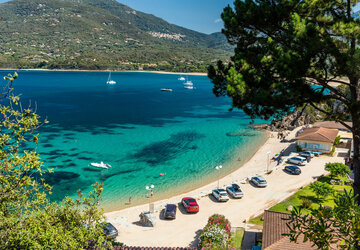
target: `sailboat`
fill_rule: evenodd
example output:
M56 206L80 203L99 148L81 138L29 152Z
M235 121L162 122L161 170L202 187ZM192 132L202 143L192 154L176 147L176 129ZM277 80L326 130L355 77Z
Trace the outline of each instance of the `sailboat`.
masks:
M111 73L110 71L107 82L106 83L111 85L116 84L116 81L112 80L111 79Z
M193 82L188 79L188 76L186 76L186 82L182 83L186 86L186 85L189 86L193 86Z

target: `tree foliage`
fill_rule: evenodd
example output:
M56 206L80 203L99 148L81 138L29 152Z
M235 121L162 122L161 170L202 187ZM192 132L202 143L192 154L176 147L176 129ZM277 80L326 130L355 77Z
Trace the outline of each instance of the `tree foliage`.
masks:
M327 163L325 166L325 170L329 171L331 175L332 179L333 178L337 176L345 177L347 175L351 173L351 171L348 166L342 163Z
M39 139L36 130L42 124L34 111L34 107L22 108L19 97L12 95L12 84L17 77L17 73L4 77L9 83L4 87L1 95L2 99L0 106L0 214L0 246L4 249L77 249L94 247L101 248L107 246L111 247L110 241L103 232L103 212L97 206L97 201L101 198L102 184L96 183L93 191L85 198L79 190L79 197L76 201L67 197L59 204L49 201L48 197L51 193L51 188L41 176L48 171L42 170L42 163L36 149Z
M322 182L316 181L310 185L310 189L314 192L318 199L320 198L324 198L324 199L328 196L334 192L334 191L330 184Z
M277 1L257 0L235 0L234 9L229 6L224 9L222 16L224 23L224 28L222 32L226 35L229 43L235 46L235 54L231 59L231 63L227 64L219 61L216 66L209 66L208 73L214 84L214 92L216 96L227 95L232 99L232 108L240 108L252 117L260 117L265 119L282 116L305 104L311 105L315 109L323 113L325 119L338 121L353 132L354 150L354 171L355 177L354 188L355 194L360 194L360 83L360 20L353 16L353 7L359 0L330 0L326 1L308 0L281 0ZM344 123L350 119L353 123L352 127Z
M312 241L316 247L320 249L333 249L334 245L338 246L342 249L347 249L360 248L360 208L357 203L353 192L346 192L339 195L334 200L335 204L334 209L330 209L321 206L319 209L312 210L311 214L305 215L301 213L301 209L295 208L292 211L287 223L290 233L285 235L289 236L292 241L297 241L300 235L304 235L304 241Z

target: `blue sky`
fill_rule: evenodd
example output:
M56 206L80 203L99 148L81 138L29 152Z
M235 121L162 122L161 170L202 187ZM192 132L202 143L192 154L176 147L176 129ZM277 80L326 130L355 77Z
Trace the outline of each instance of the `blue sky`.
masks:
M232 4L235 0L151 0L153 1L145 0L118 0L118 2L125 4L134 9L147 13L153 14L158 17L160 17L169 22L177 25L201 32L209 34L209 33L218 32L224 27L220 16L223 10L228 4Z
M150 0L116 0L119 2L127 5L136 10L152 14L174 24L208 34L211 33L221 31L223 24L220 18L221 13L224 7L234 2L234 0ZM355 10L360 10L360 4L358 4ZM0 3L6 2L9 0L0 0Z

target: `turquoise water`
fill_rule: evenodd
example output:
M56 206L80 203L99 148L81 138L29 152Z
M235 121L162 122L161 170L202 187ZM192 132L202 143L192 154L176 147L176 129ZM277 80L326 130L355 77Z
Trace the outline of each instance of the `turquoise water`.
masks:
M228 111L231 102L227 97L217 98L212 94L212 85L206 76L190 76L196 89L192 90L184 89L178 75L143 73L112 73L112 79L118 82L112 86L105 85L109 73L103 72L46 72L20 71L14 86L16 93L22 93L22 105L30 103L37 106L37 112L43 118L47 117L50 123L40 129L40 143L37 149L41 156L45 167L54 169L55 173L44 176L48 183L54 186L52 200L60 200L65 196L75 197L79 189L85 193L91 190L91 184L104 181L104 190L102 204L106 211L124 208L129 197L132 197L133 205L147 202L145 185L155 185L154 191L156 199L165 198L203 185L235 170L255 152L265 139L266 133L249 128L250 119L241 111ZM100 170L89 166L89 162L101 162L111 163L112 169ZM161 92L159 88L172 88L174 92ZM215 170L216 165L224 165L220 173ZM10 72L2 71L3 75Z

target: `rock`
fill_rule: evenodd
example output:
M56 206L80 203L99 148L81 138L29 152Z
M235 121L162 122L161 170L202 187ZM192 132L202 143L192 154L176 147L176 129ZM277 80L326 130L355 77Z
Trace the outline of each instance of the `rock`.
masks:
M293 210L293 206L291 205L289 205L287 209L287 211L292 211Z
M266 126L267 131L268 130L277 132L287 130L292 130L297 127L302 126L313 123L314 122L308 114L302 114L300 117L301 111L296 111L279 119L273 119L271 123Z
M147 212L143 212L139 215L140 219L140 224L144 226L150 227L154 227L156 224L156 214L154 213Z

